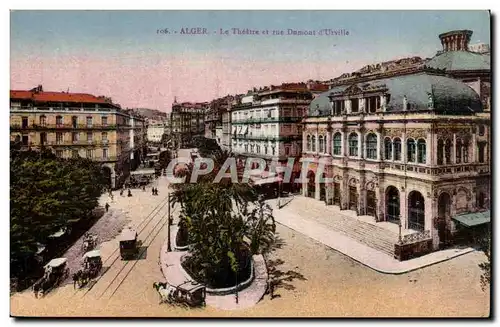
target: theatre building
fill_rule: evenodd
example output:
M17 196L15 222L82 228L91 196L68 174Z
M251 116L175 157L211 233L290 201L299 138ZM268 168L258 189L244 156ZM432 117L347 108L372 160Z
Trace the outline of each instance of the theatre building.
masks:
M444 71L428 68L420 58L410 58L374 65L360 73L347 74L332 82L331 89L311 102L308 117L303 120L303 154L304 170L303 195L337 206L342 210L352 210L358 214L372 216L374 220L394 222L422 237L431 240L433 249L449 241L461 224L470 224L470 218L480 212L489 214L490 200L490 114L482 95L458 79L447 76ZM331 179L324 183L322 178L327 177Z

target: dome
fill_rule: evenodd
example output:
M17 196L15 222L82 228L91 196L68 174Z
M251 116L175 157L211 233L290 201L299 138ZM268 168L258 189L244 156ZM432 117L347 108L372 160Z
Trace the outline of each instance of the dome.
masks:
M490 55L477 53L468 51L448 51L439 54L435 56L426 63L427 67L438 69L444 69L447 71L463 71L486 70L490 71Z
M452 113L466 113L483 111L479 95L472 88L458 80L443 76L422 73L420 74L407 75L352 84L335 87L328 91L323 93L317 98L312 101L309 110L309 116L325 116L330 114L331 108L329 96L332 93L340 94L348 89L358 88L360 93L364 93L370 89L385 88L390 96L386 111L390 112L403 111L403 104L407 102L407 111L429 110L430 100L432 99L433 111Z

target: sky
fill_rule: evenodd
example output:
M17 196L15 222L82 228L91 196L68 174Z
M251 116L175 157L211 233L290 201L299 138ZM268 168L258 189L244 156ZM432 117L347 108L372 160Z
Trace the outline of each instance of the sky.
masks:
M11 89L30 89L41 84L45 91L66 91L108 96L125 108L149 108L170 112L172 101L207 101L230 94L244 93L251 88L275 84L313 80L327 80L358 69L365 65L410 56L433 57L441 47L438 34L452 30L468 29L473 31L471 43L490 43L490 19L488 11L11 11ZM199 28L206 28L206 34L182 34L183 29ZM314 31L316 35L287 35L289 31ZM232 29L259 31L259 35L237 34ZM337 35L318 35L325 30L337 31ZM272 35L273 31L283 31L284 35ZM162 33L167 28L168 34Z

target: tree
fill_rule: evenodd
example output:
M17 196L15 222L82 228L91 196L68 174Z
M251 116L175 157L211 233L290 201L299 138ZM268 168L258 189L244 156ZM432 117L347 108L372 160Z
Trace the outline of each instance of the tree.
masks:
M485 255L487 260L479 265L479 266L482 271L480 278L480 282L482 290L484 291L490 287L491 277L491 235L489 232L486 237L484 237L480 243L480 247Z
M180 184L175 184L174 201L181 204L181 213L179 227L187 231L190 256L184 263L187 270L191 272L197 279L212 286L219 287L232 286L237 278L245 278L249 273L249 263L251 254L263 253L267 251L272 243L276 226L271 208L261 200L258 201L256 193L248 183L232 183L230 179L222 179L220 183L211 183L222 167L222 163L229 157L229 153L225 152L212 153L215 165L213 172L202 176L197 183L188 183L193 168L192 164L177 174L177 177L186 176L187 182Z
M11 224L10 228L11 246L11 274L16 277L23 277L27 270L26 261L33 257L37 250L37 243L45 243L49 235L70 224L72 220L89 217L91 212L98 204L98 199L107 184L99 165L87 159L64 159L58 158L49 151L36 152L32 151L19 151L11 148L10 165L10 208Z

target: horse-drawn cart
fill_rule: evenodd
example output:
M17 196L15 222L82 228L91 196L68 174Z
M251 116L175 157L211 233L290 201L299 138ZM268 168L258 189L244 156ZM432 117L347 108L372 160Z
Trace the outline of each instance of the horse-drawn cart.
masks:
M89 233L86 233L84 236L83 240L82 247L83 252L87 252L93 250L97 245L97 240L98 242L97 236Z
M79 288L86 284L92 279L97 277L102 268L103 265L100 252L99 250L94 250L86 253L83 257L82 269L81 269L73 275L73 279L74 285L78 284Z
M190 307L198 307L206 305L205 301L206 295L206 287L193 281L188 281L183 283L176 286L172 285L168 283L154 283L153 287L157 290L160 296L160 303L181 304Z
M37 298L43 296L55 287L59 286L61 282L65 280L69 275L69 268L67 268L67 258L57 258L52 260L44 266L45 271L43 277L38 280L32 287L34 293Z

